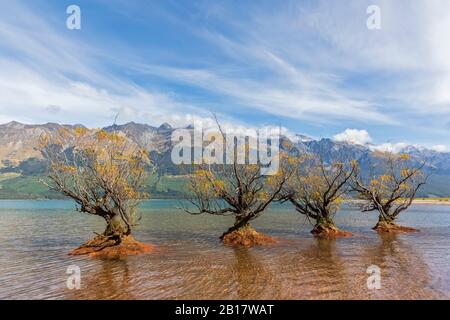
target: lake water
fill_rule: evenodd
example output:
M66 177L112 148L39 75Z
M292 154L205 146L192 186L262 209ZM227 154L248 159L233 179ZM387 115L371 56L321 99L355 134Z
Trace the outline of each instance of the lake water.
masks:
M280 244L265 247L239 248L223 245L217 238L233 223L230 217L208 216L191 216L176 208L180 204L173 200L154 200L142 204L142 219L134 234L136 239L156 245L158 249L154 253L117 260L67 256L68 252L93 236L93 231L101 232L105 228L101 219L74 212L74 204L69 201L0 201L0 299L420 299L450 299L450 205L416 205L402 215L399 223L421 229L421 233L381 236L371 230L377 219L376 215L359 213L356 209L345 208L338 213L336 221L341 228L355 233L353 237L334 240L321 240L313 238L309 232L311 228L307 221L288 206L274 206L252 224L257 230L279 238ZM81 289L72 291L67 288L67 267L77 265L81 272ZM373 264L380 268L381 289L372 291L367 288L367 268Z

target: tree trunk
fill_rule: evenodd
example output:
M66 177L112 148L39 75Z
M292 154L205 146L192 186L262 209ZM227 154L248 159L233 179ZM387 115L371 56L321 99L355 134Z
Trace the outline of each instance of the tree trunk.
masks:
M333 230L337 229L332 219L322 216L317 219L313 229L310 233L317 234L327 230Z
M386 214L381 214L380 213L378 222L387 223L391 224L394 223L395 220L396 219L391 216L385 213Z
M227 230L220 238L224 244L232 245L247 246L259 245L272 244L276 242L276 240L269 236L259 233L254 229L250 226L249 222L253 216L251 215L247 215L242 219L236 218L235 223L232 227Z
M109 239L115 239L120 243L121 239L125 236L130 235L131 231L125 224L122 220L122 219L119 215L115 215L112 217L107 217L105 218L107 226L103 234L103 235Z
M130 235L131 231L118 214L111 216L104 216L106 223L106 228L103 234L99 234L94 238L88 241L76 249L71 251L69 255L82 255L86 254L92 256L101 256L113 258L150 252L153 250L153 246L148 245L138 242Z
M329 237L347 237L352 235L352 234L348 232L342 231L338 228L336 226L331 218L327 216L321 216L323 217L318 217L320 218L316 220L316 224L311 232L315 236L328 238Z
M250 225L248 223L251 217L251 215L250 215L240 219L238 218L235 219L235 224L231 227L225 232L221 235L220 239L223 240L223 239L226 235L239 230Z
M379 219L373 230L384 233L399 232L399 233L406 232L416 232L420 230L418 230L413 228L401 226L396 224L395 222L395 218L387 214L379 214Z

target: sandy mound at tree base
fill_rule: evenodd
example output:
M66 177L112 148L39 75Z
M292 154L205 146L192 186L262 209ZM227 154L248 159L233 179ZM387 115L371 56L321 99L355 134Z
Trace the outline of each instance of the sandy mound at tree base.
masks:
M420 232L418 231L420 230L409 227L401 226L394 223L384 222L386 221L382 221L377 223L377 225L372 229L378 231L376 232L389 233L403 233Z
M250 226L246 226L241 228L230 233L224 235L222 239L223 243L226 244L247 246L262 245L269 244L273 244L277 242L274 238L257 232L255 229Z
M324 238L348 237L352 236L352 233L344 231L343 231L332 225L322 226L324 225L316 225L312 231L311 232L314 236Z
M104 236L98 236L88 241L78 248L71 251L68 255L87 255L91 257L96 257L117 258L124 257L130 255L137 255L151 252L154 250L154 246L137 241L131 236L124 236L119 244L116 240L106 240Z

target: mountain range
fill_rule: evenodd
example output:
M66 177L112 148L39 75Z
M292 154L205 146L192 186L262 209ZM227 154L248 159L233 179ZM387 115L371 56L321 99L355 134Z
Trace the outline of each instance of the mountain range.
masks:
M0 125L0 198L51 198L56 196L45 189L38 181L41 176L45 174L45 163L38 149L39 140L42 134L52 134L63 128L73 130L83 125L65 125L54 123L36 125L24 124L15 121ZM115 125L103 128L104 130L120 132L127 136L132 142L148 150L154 163L158 169L157 176L152 176L148 182L149 191L156 197L177 197L183 192L183 177L178 167L172 164L170 156L172 146L171 135L175 129L169 123L165 123L158 127L132 122L121 125ZM325 138L318 140L298 134L293 137L281 137L281 147L290 151L305 152L320 154L326 162L336 159L355 159L360 163L362 170L367 169L373 161L374 151L370 145L361 145L344 142L340 142ZM409 154L412 160L418 163L423 161L427 164L425 169L432 174L427 185L421 190L419 196L424 197L450 197L450 153L440 152L421 147L411 145L404 148L400 152Z

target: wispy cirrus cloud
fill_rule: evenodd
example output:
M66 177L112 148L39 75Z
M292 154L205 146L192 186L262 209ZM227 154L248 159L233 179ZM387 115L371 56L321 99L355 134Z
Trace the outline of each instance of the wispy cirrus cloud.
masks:
M104 125L111 122L116 114L120 113L120 121L139 120L155 124L170 121L175 124L184 123L189 119L189 112L200 116L207 113L190 104L174 99L170 93L145 88L128 79L117 76L106 68L102 62L109 53L82 41L76 41L67 34L65 28L54 28L38 14L35 14L19 2L9 2L0 15L0 110L2 122L17 120L30 123L37 122L58 121L71 123L81 122L91 126Z
M0 120L13 119L31 122L60 121L102 125L111 121L119 111L121 121L136 120L153 124L167 121L179 126L197 118L210 117L211 112L218 113L222 120L246 126L286 123L289 129L317 136L330 136L347 128L362 127L367 129L377 143L393 139L400 141L418 141L429 146L448 145L450 108L450 97L447 89L450 84L450 46L445 38L449 26L450 2L437 0L423 1L349 1L345 3L324 1L311 2L297 1L254 3L200 1L196 3L113 1L79 1L85 19L81 32L71 32L64 28L64 5L42 0L39 7L34 3L19 1L7 2L0 14ZM366 9L369 4L380 5L382 17L382 30L370 31L366 28Z

